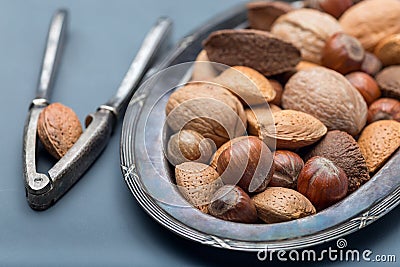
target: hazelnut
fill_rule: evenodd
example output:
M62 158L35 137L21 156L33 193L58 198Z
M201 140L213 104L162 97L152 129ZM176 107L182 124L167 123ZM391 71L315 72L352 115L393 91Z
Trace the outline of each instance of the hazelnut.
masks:
M256 209L255 205L248 195L240 187L232 185L224 185L216 191L208 207L209 214L213 216L224 220L236 222L247 223L252 223L256 222L258 218Z
M360 92L367 104L368 105L370 105L381 96L381 92L377 83L371 76L363 72L355 72L347 75L346 76L346 77L353 86Z
M349 8L353 5L353 1L349 0L306 0L304 3L305 7L313 8L318 10L323 11L331 15L336 18L338 18Z
M307 151L304 156L304 160L307 161L313 157L318 156L326 158L330 160L344 171L348 179L348 193L352 193L362 185L370 180L369 174L365 158L364 157L356 140L346 132L336 130L334 131L329 131L321 141Z
M382 66L382 62L373 54L369 52L366 52L365 55L361 68L361 72L362 71L372 76L374 76L381 70Z
M400 100L400 65L395 65L393 66L387 67L385 68L376 75L376 80L382 92L382 95L386 97L393 98Z
M266 144L256 137L249 136L246 138L242 138L237 141L232 140L231 145L227 149L222 152L218 158L217 165L217 170L225 184L236 184L248 193L263 191L271 180L273 173L273 157L272 153Z
M322 65L344 74L354 71L360 70L365 56L365 52L360 42L355 38L349 35L340 32L333 35L327 40L325 46L322 51Z
M203 136L195 131L191 130L181 130L181 131L171 136L167 147L167 151L168 161L175 166L188 161L193 161L203 163L208 163L215 150L214 143L209 139L204 138Z
M303 169L299 174L297 188L300 193L307 197L316 208L318 210L324 209L341 200L347 195L348 185L348 180L346 175L342 169L338 167L331 161L325 158L316 156L310 159L305 165Z
M285 150L279 150L274 152L274 173L272 178L268 186L278 187L282 187L294 189L297 187L297 179L300 172L304 166L304 163L300 156L293 152Z
M367 119L368 123L372 123L379 120L395 120L399 122L400 122L400 101L399 101L395 99L387 98L382 98L372 103L372 104L369 108L368 113L368 117Z

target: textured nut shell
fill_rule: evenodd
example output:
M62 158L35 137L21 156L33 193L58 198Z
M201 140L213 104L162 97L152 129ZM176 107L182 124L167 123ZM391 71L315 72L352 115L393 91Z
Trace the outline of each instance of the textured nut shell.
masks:
M317 67L297 72L286 84L282 99L282 104L285 109L289 109L298 110L312 115L317 118L330 130L342 130L347 132L353 136L355 136L362 130L366 123L367 117L367 105L360 93L354 88L344 76L334 71L321 67Z
M226 70L213 80L216 83L225 87L241 99L248 105L254 105L263 104L271 101L275 98L276 94L274 89L270 83L267 78L260 73L253 69L243 66L236 66Z
M208 206L214 193L223 185L221 180L218 174L214 169L207 165L201 163L191 162L187 162L176 166L175 171L175 176L177 185L179 190L185 198L190 203L194 206L200 209L202 212L207 213L208 211Z
M193 71L191 80L194 81L207 81L211 80L217 76L218 74L217 70L215 69L209 61L210 61L205 50L202 50L197 57L193 67Z
M272 27L271 32L282 39L295 45L301 52L303 60L318 64L321 64L321 52L327 39L336 32L340 32L343 30L336 19L325 13L312 9L300 9L288 13L282 16L276 21Z
M305 158L306 161L313 157L318 156L326 158L333 162L345 172L348 179L348 192L351 193L358 189L363 184L367 182L370 178L365 159L356 140L351 136L345 132L336 130L328 132L325 137L323 137L319 143L306 153Z
M291 70L297 65L300 60L300 51L290 43L286 42L267 32L256 30L241 29L239 30L222 30L214 32L203 42L204 49L206 50L209 58L212 61L232 66L246 66L254 69L266 76L270 76L286 72Z
M316 142L327 133L327 129L323 123L311 115L302 112L291 110L282 110L273 114L275 122L275 125L261 125L261 130L263 135L276 140L276 145L277 149L295 149L310 145Z
M312 215L316 213L316 209L308 199L301 194L294 190L280 187L269 187L265 191L254 196L252 199L256 207L258 215L260 219L267 223L276 223L288 221Z
M275 20L282 15L293 10L293 7L289 3L277 1L272 2L260 1L255 2L251 2L247 4L248 15L248 19L250 26L250 28L259 30L270 31L270 29Z
M388 65L393 65L400 64L400 34L394 34L396 35L391 35L387 37L380 41L376 47L374 52L377 57L382 61L383 65L387 66Z
M373 123L367 126L362 133L358 141L361 151L365 158L368 169L372 173L376 172L389 158L400 146L400 123L396 121L392 120L381 120Z
M342 16L339 21L345 32L357 38L366 50L373 51L378 42L389 35L400 32L400 1L396 0L365 0L347 10Z
M393 66L387 67L377 74L376 79L377 82L382 92L382 95L388 97L397 98L395 99L400 100L400 65L397 65Z
M321 66L319 65L318 64L306 61L301 61L296 67L296 71L300 71L302 70L311 68Z
M261 131L261 125L273 125L274 122L272 114L274 112L276 112L282 110L278 107L274 105L270 105L270 109L268 110L267 106L261 106L253 107L250 109L246 109L245 111L247 116L248 124L248 133L251 135L258 136L262 141L264 138Z
M58 159L64 156L67 152L75 143L79 138L82 133L82 127L78 117L73 110L59 103L53 103L43 109L39 116L38 123L38 135L46 150L54 157Z
M178 132L183 128L187 130L193 130L201 134L206 138L212 139L218 147L230 139L241 135L245 132L246 126L246 115L242 105L238 99L231 93L222 87L215 84L196 82L185 86L172 93L168 101L166 108L166 112L168 116L167 122L173 131Z

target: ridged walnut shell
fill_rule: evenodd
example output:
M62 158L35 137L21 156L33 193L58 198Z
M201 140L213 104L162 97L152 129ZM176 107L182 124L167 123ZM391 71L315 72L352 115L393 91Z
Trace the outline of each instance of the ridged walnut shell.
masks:
M302 59L303 60L318 64L321 64L321 53L327 39L334 34L343 30L335 18L328 14L312 9L305 9L305 8L290 12L278 18L276 22L272 25L271 33L284 40L293 44L301 51Z
M166 107L167 121L168 125L175 133L183 129L188 130L193 130L214 141L217 147L231 139L243 135L246 129L246 115L242 105L238 99L226 89L218 85L204 82L194 82L188 84L171 94Z
M366 123L368 110L367 105L361 94L355 89L345 77L335 71L320 67L316 67L309 69L300 71L293 75L286 85L282 99L282 104L285 109L289 109L301 111L312 115L317 118L330 130L341 130L347 132L353 136L356 136L362 130Z
M234 94L240 98L248 106L262 104L274 100L276 93L273 87L270 83L267 78L257 71L251 68L243 66L236 66L227 69L223 72L212 81L223 86L229 90Z
M392 120L382 120L373 123L367 126L363 131L358 141L361 151L365 158L368 169L372 173L376 172L390 157L400 146L400 123L396 121Z
M355 37L360 41L365 49L372 52L380 40L392 34L400 32L400 1L396 0L367 0L359 3L348 9L341 17L339 21L343 29L346 33Z
M218 174L214 169L207 165L201 163L191 162L186 162L176 166L175 171L176 184L177 184L179 190L188 202L205 213L209 212L208 211L208 205L211 201L213 195L223 184Z
M316 213L316 209L312 204L306 197L294 190L280 187L268 187L265 191L254 196L252 198L257 210L258 216L260 219L267 223L276 223L288 221L297 219L312 215Z
M261 130L266 138L276 139L276 149L296 149L310 145L321 139L326 133L327 129L322 122L311 115L299 111L291 110L284 110L273 113L274 121L275 121L274 125L262 125Z
M59 159L64 156L67 152L75 143L79 138L82 133L82 127L78 117L73 110L59 103L53 103L43 109L39 116L38 123L38 129L37 129L39 138L45 148L51 155L57 159Z

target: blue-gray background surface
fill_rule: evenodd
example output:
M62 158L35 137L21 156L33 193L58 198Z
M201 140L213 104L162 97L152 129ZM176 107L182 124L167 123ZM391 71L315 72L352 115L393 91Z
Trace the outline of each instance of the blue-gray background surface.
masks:
M153 221L137 204L123 181L119 166L119 140L121 128L120 123L109 145L101 157L77 185L53 207L43 212L35 212L28 207L25 198L22 169L22 139L23 125L29 104L34 95L44 44L51 15L58 7L66 7L71 12L67 43L52 98L74 109L82 122L87 114L92 112L113 94L128 67L144 36L159 15L169 15L175 22L174 41L178 40L195 27L232 5L241 1L233 0L207 0L199 1L177 0L122 0L106 1L84 0L80 1L54 0L0 0L0 71L1 131L0 146L1 150L0 205L0 266L157 266L254 265L258 263L263 266L272 265L268 262L258 262L255 253L233 252L199 245L176 236ZM399 258L400 226L398 222L400 212L398 208L374 224L347 237L348 247L362 250L370 249L376 254L395 254ZM331 242L317 247L319 251L330 246L335 247L335 243ZM327 261L325 265L338 266L346 263L334 263Z

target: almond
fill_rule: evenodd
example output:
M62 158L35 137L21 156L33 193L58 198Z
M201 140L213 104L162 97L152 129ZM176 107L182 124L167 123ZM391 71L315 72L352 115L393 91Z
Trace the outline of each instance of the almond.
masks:
M214 68L213 63L211 63L209 59L205 50L202 50L197 57L194 63L191 81L207 81L211 80L217 76L218 74L217 70Z
M380 41L376 47L374 52L376 56L380 59L385 66L392 65L400 64L400 34L395 34L387 37Z
M219 176L215 169L205 164L193 162L186 162L176 166L175 171L175 176L177 185L179 190L189 203L201 210L202 212L207 213L208 211L208 206L215 192L223 185L221 179L219 179Z
M326 125L329 130L340 130L348 132L350 135L355 136L362 130L366 123L368 110L367 105L361 94L356 90L344 76L332 70L322 67L316 67L300 71L291 77L285 87L282 99L282 106L286 109L298 110L312 115Z
M390 157L400 146L400 123L396 121L392 120L381 120L373 123L367 126L363 131L358 141L361 151L364 156L366 160L367 166L370 172L373 173L379 169Z
M274 100L276 93L273 87L270 83L267 78L257 71L251 68L243 66L235 66L226 70L213 80L216 83L225 87L241 99L248 106L262 104Z
M231 66L246 66L254 69L266 76L270 76L282 73L294 69L300 60L300 53L298 49L290 43L283 40L267 32L256 30L242 29L236 30L230 29L213 32L203 43L204 48L207 52L208 56L211 61L220 63Z
M306 197L294 190L280 187L270 187L263 192L251 197L256 207L258 215L260 219L267 223L276 223L288 221L293 220L312 215L316 213L316 209L312 204Z
M311 115L302 112L291 110L283 110L272 114L276 123L267 125L261 125L262 137L276 139L276 145L277 149L296 149L310 145L316 142L320 139L327 133L327 129L323 123Z
M59 103L53 103L43 109L39 116L38 123L38 136L45 148L51 155L57 159L59 159L64 156L67 152L75 143L79 138L82 133L82 127L78 117L73 110Z
M273 124L273 118L272 113L277 112L282 110L277 105L270 104L268 110L268 106L264 105L253 107L245 110L247 117L248 125L248 133L252 135L257 136L261 139L263 139L262 133L261 130L261 125L269 125Z

